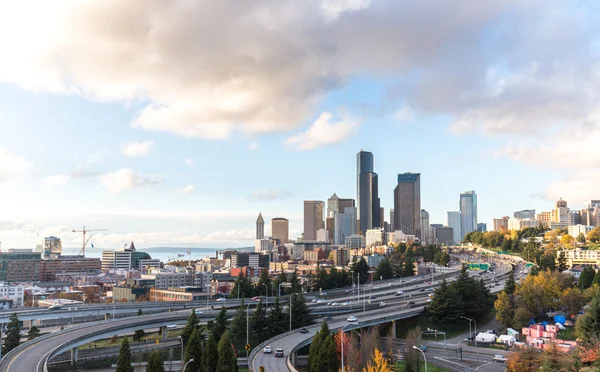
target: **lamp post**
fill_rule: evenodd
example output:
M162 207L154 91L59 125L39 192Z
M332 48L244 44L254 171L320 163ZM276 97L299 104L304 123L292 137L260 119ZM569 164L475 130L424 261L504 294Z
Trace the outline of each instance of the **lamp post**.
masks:
M421 349L418 347L414 345L413 344L413 349L415 349L419 351L420 351L424 358L425 366L425 372L427 372L427 361L426 356L422 349Z
M348 324L341 328L342 335L341 333L341 368L342 372L344 372L345 371L344 366L344 347L345 331L344 331L347 326L349 326L349 324Z
M178 336L179 340L180 338L181 344L181 362L183 365L184 361L184 345L182 336Z
M295 295L295 293L291 294L290 293L289 302L289 323L290 333L292 330L292 295L296 296Z
M183 372L187 371L186 370L186 368L189 363L194 361L194 359L190 359L187 363L185 363L183 370Z
M250 302L247 306L247 340L246 345L250 344L249 343L249 308L251 304ZM248 350L246 350L247 357L248 359Z
M268 287L264 282L263 285L265 287L265 291L266 307L268 310Z
M469 321L470 331L471 332L471 322L475 323L474 324L475 338L475 346L477 354L478 354L477 345L477 340L476 338L477 334L476 321L473 319L468 318L463 316L459 317L465 319ZM471 338L471 333L470 335Z

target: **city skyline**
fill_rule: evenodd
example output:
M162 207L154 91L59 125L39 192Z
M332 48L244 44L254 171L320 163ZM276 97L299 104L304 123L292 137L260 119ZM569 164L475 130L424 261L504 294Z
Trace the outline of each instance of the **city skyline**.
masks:
M595 99L600 84L597 78L598 3L552 3L535 0L525 5L520 2L439 4L429 7L423 2L290 3L205 6L201 1L182 8L175 3L132 3L126 14L109 4L39 4L35 18L26 4L8 3L0 7L0 41L4 47L0 70L0 236L3 248L32 248L46 236L60 236L66 248L79 245L80 236L71 232L84 226L108 230L92 237L96 247L114 248L134 239L141 247L190 245L208 247L248 246L256 236L254 222L259 211L265 216L288 218L291 240L303 232L303 200L327 200L334 192L345 198L356 198L356 154L361 148L374 154L380 205L389 216L397 174L411 172L421 173L421 207L429 212L431 223L445 223L448 211L457 210L457 195L466 190L478 191L478 221L492 226L493 219L524 209L548 210L561 196L577 209L596 196L600 166L595 156L585 156L581 149L595 149L600 138ZM252 42L239 49L240 31ZM97 22L98 13L115 22ZM264 235L270 235L271 226L267 221ZM412 11L422 15L416 22Z

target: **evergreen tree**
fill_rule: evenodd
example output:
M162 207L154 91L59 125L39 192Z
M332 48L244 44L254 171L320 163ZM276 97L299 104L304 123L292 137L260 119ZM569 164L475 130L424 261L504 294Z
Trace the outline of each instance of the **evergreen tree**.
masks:
M145 337L145 333L143 329L139 330L136 330L134 334L133 339L135 341L140 341ZM143 315L142 308L138 309L137 315L139 316Z
M307 372L321 372L321 355L324 348L325 343L328 337L330 337L330 331L327 323L323 321L321 328L315 335L309 349L308 359L308 363Z
M259 280L258 282L257 289L261 294L262 296L262 291L265 291L265 286L267 287L266 292L264 295L267 297L271 294L273 293L272 287L273 288L272 282L270 278L268 269L266 268L262 268L260 274Z
M186 326L184 328L181 335L184 344L187 344L190 337L194 330L198 328L198 326L199 322L194 308L192 311L187 320Z
M151 352L148 356L147 366L146 371L149 372L165 372L164 365L164 360L162 354L157 350Z
M258 304L250 319L250 327L252 334L255 338L255 344L258 344L268 339L269 333L268 324L266 314L262 304L262 299Z
M412 258L407 258L405 262L404 261L404 266L402 272L402 273L404 277L413 276L415 275L415 271L414 264Z
M243 298L241 304L231 322L230 330L232 339L233 339L236 345L240 346L245 345L246 340L247 324L247 318L246 309Z
M192 359L194 360L188 365L188 370L191 372L198 372L203 364L203 346L200 337L198 329L194 328L190 336L185 349L185 355L184 362L186 363Z
M394 273L392 265L389 259L388 258L384 258L379 264L377 268L374 276L376 280L385 280L393 278Z
M213 324L212 329L212 333L216 341L219 342L223 334L227 329L228 325L227 316L227 309L223 305Z
M559 272L562 272L568 269L566 255L564 250L561 250L558 259L558 268Z
M13 349L19 346L20 340L20 326L17 314L13 312L9 317L9 322L7 326L7 330L6 335L4 339L4 343L3 354L4 355Z
M306 326L312 324L313 320L309 309L307 305L304 297L302 293L298 294L294 293L291 297L292 309L292 329L294 329Z
M313 290L316 291L322 290L326 290L332 288L331 286L330 288L329 278L327 273L325 269L319 267L316 277Z
M507 279L505 283L504 290L504 292L508 295L513 295L516 289L516 283L514 277L514 272L515 271L511 270Z
M134 372L134 368L131 363L131 352L129 343L127 337L124 337L122 341L120 351L117 359L117 363L116 372Z
M464 306L460 295L454 287L448 285L445 278L440 285L440 287L435 290L433 298L426 308L426 312L429 318L431 324L439 325L443 329L449 329L456 325L457 320L464 314Z
M283 312L280 304L279 297L276 297L274 304L270 310L269 315L267 319L269 332L269 336L272 337L285 332L286 318L285 314Z
M40 330L35 326L37 325L32 325L28 332L28 340L32 340L40 335Z
M203 372L215 372L217 368L218 360L218 348L214 337L211 333L207 339L204 351L204 358Z
M219 372L236 372L238 369L237 362L237 358L234 352L230 333L227 330L222 336L218 344L218 361L216 371Z
M590 303L588 308L583 316L579 317L576 324L576 332L579 338L581 338L584 343L592 342L600 340L600 293L597 293Z
M279 285L280 284L288 282L287 276L286 275L284 271L282 270L277 277L276 282L277 280L277 287L274 288L278 291L280 290ZM282 287L281 290L282 291L281 294L289 294L291 290L290 288ZM279 292L278 295L280 295Z
M295 269L290 278L291 288L291 293L295 293L303 291L302 290L300 281L298 277L297 270L296 271Z
M586 240L585 236L583 232L580 232L578 236L577 237L577 242L581 243L585 243L586 241Z
M369 266L365 259L361 256L359 260L353 262L350 268L352 272L353 272L355 276L358 276L361 285L367 282L369 267Z
M586 266L581 273L579 278L578 281L578 286L582 291L588 288L593 284L594 278L596 274L594 269L590 266Z
M592 287L595 283L596 284L600 285L600 270L595 274L594 279L592 283Z

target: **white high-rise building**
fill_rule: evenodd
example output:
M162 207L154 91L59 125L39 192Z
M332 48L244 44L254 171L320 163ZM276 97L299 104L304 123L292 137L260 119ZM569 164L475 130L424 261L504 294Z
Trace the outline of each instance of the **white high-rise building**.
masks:
M456 244L461 244L463 236L461 230L461 211L448 211L447 214L447 226L452 228L453 234L453 242Z
M384 229L369 229L366 233L366 247L380 246L384 244L385 244L385 233Z
M476 230L478 221L477 218L477 196L475 191L466 191L460 194L460 216L461 220L460 229L460 242L464 236L469 233Z

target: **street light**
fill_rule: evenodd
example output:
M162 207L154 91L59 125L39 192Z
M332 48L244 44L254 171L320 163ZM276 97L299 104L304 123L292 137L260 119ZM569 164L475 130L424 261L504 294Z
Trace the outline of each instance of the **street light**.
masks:
M473 319L472 319L462 316L459 317L465 319L469 321L470 333L470 337L472 336L471 331L471 322L474 322L475 338L475 346L477 354L478 354L477 345L477 338L476 340L477 334L476 321Z
M178 336L179 340L180 338L181 344L181 361L183 364L184 360L184 345L182 336Z
M344 329L350 325L351 324L347 324L341 328L341 333L342 331L341 338L341 368L342 372L344 372L345 371L344 366L344 345L345 333Z
M249 343L249 308L251 304L250 302L247 306L247 339L246 345L250 344ZM248 351L246 348L246 352L248 358Z
M183 370L183 372L187 371L186 370L186 368L189 363L194 361L194 359L190 359L187 363L185 363Z
M413 344L413 349L415 349L419 351L420 351L424 358L425 366L425 372L427 372L427 361L426 356L423 350L420 348L414 345Z
M265 292L266 305L265 305L268 310L268 287L266 283L261 284L265 287L266 293Z

